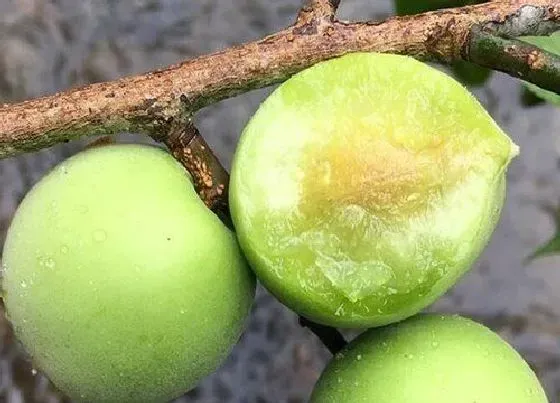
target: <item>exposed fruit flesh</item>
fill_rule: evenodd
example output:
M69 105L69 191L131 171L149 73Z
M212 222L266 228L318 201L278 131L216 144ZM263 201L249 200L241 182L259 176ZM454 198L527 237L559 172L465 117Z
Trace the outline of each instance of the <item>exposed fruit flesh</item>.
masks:
M235 226L243 249L259 278L284 303L301 314L323 323L339 326L371 326L389 323L415 313L447 290L470 266L483 248L494 228L503 202L506 166L519 151L477 101L455 80L428 66L405 56L373 54L352 54L316 65L285 82L263 103L244 131L233 164L230 202Z

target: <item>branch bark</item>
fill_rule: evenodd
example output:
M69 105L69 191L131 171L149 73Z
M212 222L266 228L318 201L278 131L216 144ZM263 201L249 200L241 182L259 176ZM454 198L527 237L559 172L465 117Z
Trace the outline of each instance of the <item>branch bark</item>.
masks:
M506 39L489 33L478 31L472 35L468 52L468 57L470 61L476 64L504 72L510 75L530 82L544 89L560 92L560 57L529 44L516 40Z
M334 20L337 1L313 0L307 10L301 12L295 25L263 39L197 58L164 69L111 82L94 84L46 97L0 107L0 158L38 149L86 135L107 135L123 132L146 133L159 140L164 140L178 119L183 121L199 109L212 103L251 90L283 81L293 74L318 62L351 52L364 51L388 52L409 55L420 59L451 63L457 60L467 60L472 29L492 29L503 36L532 35L547 33L560 28L560 0L524 0L496 1L473 6L437 11L414 16L390 18L384 22L347 23Z
M301 27L308 25L317 25L322 20L334 21L334 17L337 9L340 3L340 0L308 0L307 5L303 7L298 15L295 25Z
M185 122L181 122L171 129L169 135L163 140L174 157L182 164L191 175L194 183L195 189L202 200L210 209L216 213L225 224L232 228L231 219L229 215L228 200L229 174L221 164L196 127L189 121Z

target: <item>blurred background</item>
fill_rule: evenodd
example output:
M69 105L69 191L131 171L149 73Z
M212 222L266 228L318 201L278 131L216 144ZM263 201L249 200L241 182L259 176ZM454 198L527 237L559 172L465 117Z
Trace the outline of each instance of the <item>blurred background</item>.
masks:
M156 68L263 36L291 24L302 0L242 0L230 1L208 0L0 0L0 102L10 102L48 94L77 85L111 79ZM529 100L518 81L498 73L471 81L482 85L471 89L497 121L521 147L521 155L512 164L508 173L509 185L507 201L499 226L485 252L471 272L430 310L461 313L487 324L514 345L533 367L547 390L551 403L560 402L560 257L548 257L526 263L527 256L556 232L550 210L560 202L560 109L549 104L524 105ZM295 403L307 401L314 383L329 358L329 353L312 335L298 325L296 316L260 288L245 334L223 367L178 402ZM88 140L80 140L38 152L0 161L0 252L7 227L18 204L32 185L56 163L81 149ZM248 119L271 89L249 93L202 110L197 117L197 124L224 164L228 167L240 132ZM7 332L6 323L0 320L0 402L62 402L44 377L32 370ZM396 12L392 0L343 0L338 17L350 20L381 20ZM122 135L123 140L146 141L138 136Z

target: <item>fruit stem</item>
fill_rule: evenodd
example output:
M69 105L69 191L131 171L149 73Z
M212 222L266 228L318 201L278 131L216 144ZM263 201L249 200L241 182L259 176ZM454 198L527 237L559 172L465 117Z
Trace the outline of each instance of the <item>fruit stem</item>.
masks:
M164 141L174 157L184 166L191 175L194 183L195 189L204 203L231 229L232 225L228 207L228 196L229 174L212 151L198 130L189 119L178 126L171 129L169 135L165 137Z
M343 349L347 344L347 342L339 331L334 328L315 323L306 318L300 316L299 321L300 325L307 328L318 337L328 350L334 355Z

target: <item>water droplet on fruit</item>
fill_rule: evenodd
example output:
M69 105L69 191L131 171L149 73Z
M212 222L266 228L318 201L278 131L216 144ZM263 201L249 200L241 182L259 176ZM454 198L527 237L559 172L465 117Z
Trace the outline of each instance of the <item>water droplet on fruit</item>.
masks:
M104 242L107 238L107 234L104 230L98 229L93 232L93 237L94 241L99 242Z
M22 288L27 288L27 283L24 281L22 281L20 285L21 285Z
M362 359L362 355L360 354L358 354L356 358L357 358L358 361Z
M183 309L181 309L180 312L181 314L185 314L185 310Z
M432 343L432 347L436 348L437 346L438 348L439 344L437 341L433 341Z
M120 377L123 377L124 375L123 371L122 373L121 371L119 374Z
M66 245L62 245L61 248L61 253L63 254L67 254L69 250L68 246Z
M408 354L408 353L404 355L405 358L410 359L414 358L414 355L412 354Z
M46 258L44 262L44 266L50 269L53 269L56 265L56 264L53 258L49 257L47 258Z

